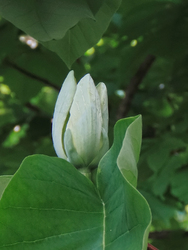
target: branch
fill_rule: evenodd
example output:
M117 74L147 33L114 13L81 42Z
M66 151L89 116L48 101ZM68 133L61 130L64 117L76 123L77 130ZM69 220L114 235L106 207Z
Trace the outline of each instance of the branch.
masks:
M40 109L36 106L28 102L24 105L28 108L28 109L33 111L37 113L40 113Z
M148 55L145 60L140 66L137 72L133 78L131 79L130 83L126 89L125 92L126 93L125 97L120 104L117 115L117 118L118 120L126 116L129 111L131 104L132 101L140 83L141 83L155 59L155 56L151 55Z
M154 246L148 243L148 245L147 250L158 250L158 249L154 247Z
M43 84L53 88L58 91L61 89L53 83L50 82L46 79L39 76L37 76L30 72L20 67L14 63L9 61L10 60L5 59L7 60L4 61L6 65L18 71L26 76L38 81L42 82Z

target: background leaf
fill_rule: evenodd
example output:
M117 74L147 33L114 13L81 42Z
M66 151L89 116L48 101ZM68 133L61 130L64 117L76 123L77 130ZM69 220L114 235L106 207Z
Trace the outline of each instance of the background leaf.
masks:
M74 61L78 58L88 49L98 42L102 35L106 30L113 15L120 5L121 0L105 0L103 4L100 9L96 15L94 20L83 19L76 25L71 29L67 31L66 35L60 40L55 41L43 42L42 43L45 47L55 52L59 55L69 68L70 68Z
M79 1L71 0L67 1L67 0L44 1L42 0L36 1L32 0L28 2L22 0L5 2L2 0L0 2L0 13L3 17L11 22L20 29L26 33L34 37L38 40L43 41L58 40L62 38L68 30L78 23L81 19L86 18L90 18L94 19L94 15L100 7L103 1L96 0L94 4L89 0L77 0Z
M0 2L0 13L3 17L16 25L17 27L41 42L44 46L58 54L69 68L75 60L79 57L88 49L98 42L105 30L106 30L113 15L120 5L121 0L106 0L100 1L98 0L94 2L90 0L81 0L77 1L73 0L62 0L48 1L48 2L41 0L37 2L33 0L28 2L21 0L15 2L10 0L7 4L2 0Z
M187 180L188 176L188 169L183 169L185 170L180 171L174 175L172 176L171 181L171 191L173 195L177 197L186 204L188 204L188 191L187 193L188 188L188 184Z

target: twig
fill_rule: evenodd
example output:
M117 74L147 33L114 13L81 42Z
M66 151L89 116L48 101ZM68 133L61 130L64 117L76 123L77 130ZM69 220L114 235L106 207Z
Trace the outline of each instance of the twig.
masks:
M27 107L27 108L37 113L40 113L40 109L36 106L28 102L24 105Z
M46 85L55 89L58 91L60 90L60 87L57 86L53 83L52 83L46 79L39 76L35 75L32 73L20 67L14 63L9 61L10 60L5 59L7 60L4 61L7 66L11 67L16 70L25 75L26 76L41 82Z
M133 78L131 79L130 83L126 89L125 91L126 93L125 97L120 104L117 115L117 118L118 120L126 116L129 111L133 98L138 88L138 87L142 80L145 76L155 59L155 56L151 55L148 55L144 61L140 66L137 72Z
M158 249L154 247L154 246L148 243L148 245L147 250L158 250Z

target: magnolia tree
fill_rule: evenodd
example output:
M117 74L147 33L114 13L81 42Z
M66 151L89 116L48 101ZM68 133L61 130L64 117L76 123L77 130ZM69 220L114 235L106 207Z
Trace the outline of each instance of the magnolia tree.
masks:
M137 190L137 164L140 152L142 133L142 123L140 115L120 120L116 124L114 128L114 140L112 146L109 150L108 131L108 109L107 92L105 84L101 82L96 87L90 74L85 75L77 84L74 75L74 71L70 71L63 84L55 105L52 130L53 144L58 157L51 157L44 155L32 155L24 159L18 171L12 176L0 176L0 247L7 250L12 249L16 250L27 249L46 249L86 250L90 249L103 250L125 249L130 250L146 250L148 245L148 236L151 220L151 213L147 202ZM5 18L36 39L45 46L58 54L68 66L87 49L98 41L108 25L113 14L120 5L120 1L115 0L93 1L42 1L6 1L0 0L0 14Z

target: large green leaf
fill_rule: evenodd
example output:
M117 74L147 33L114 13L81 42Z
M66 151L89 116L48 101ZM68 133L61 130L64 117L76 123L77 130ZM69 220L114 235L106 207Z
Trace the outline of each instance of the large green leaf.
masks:
M0 245L1 249L28 249L46 249L77 249L81 250L96 249L102 249L103 214L102 205L94 185L85 177L81 174L69 163L62 159L49 157L40 155L35 155L25 159L17 173L15 174L3 195L0 204Z
M125 137L134 138L134 131L136 128L136 123L138 131L140 130L140 125L139 121L140 117L135 118L131 118L118 121L115 127L114 143L112 147L103 158L99 164L98 175L98 187L103 204L103 209L105 216L103 221L104 229L104 239L105 249L110 250L118 249L139 250L147 248L147 239L149 231L149 227L151 220L151 215L149 207L145 199L130 183L129 180L130 175L126 171L122 174L120 170L120 166L118 166L117 161L118 156L121 151L123 142ZM133 155L133 152L137 151L138 145L133 143L130 150L133 150L130 155L131 159ZM125 160L124 165L129 164L130 161ZM128 129L131 124L134 130ZM137 159L137 154L135 157L135 162Z
M11 22L20 29L24 31L37 39L41 41L49 41L55 39L61 39L65 34L68 30L78 23L81 19L86 18L90 18L94 19L94 14L98 11L103 1L97 0L93 3L92 0L50 0L46 1L42 0L37 1L33 0L27 1L23 0L13 1L9 0L9 1L0 0L0 15Z
M81 174L69 163L62 159L38 155L28 157L23 162L20 168L11 180L4 192L0 204L0 248L8 250L37 249L53 249L104 250L124 249L131 250L146 250L147 244L148 230L151 218L150 210L146 201L138 191L130 183L129 175L126 170L122 175L121 169L122 159L117 166L117 160L125 141L131 142L125 138L134 138L135 134L136 128L140 131L140 116L119 121L115 127L115 139L112 147L103 158L100 163L97 176L97 190L91 181ZM131 159L135 156L135 161L137 161L138 155L138 145L133 139L129 150ZM125 161L124 165L129 165L130 161ZM134 169L128 168L134 172Z

